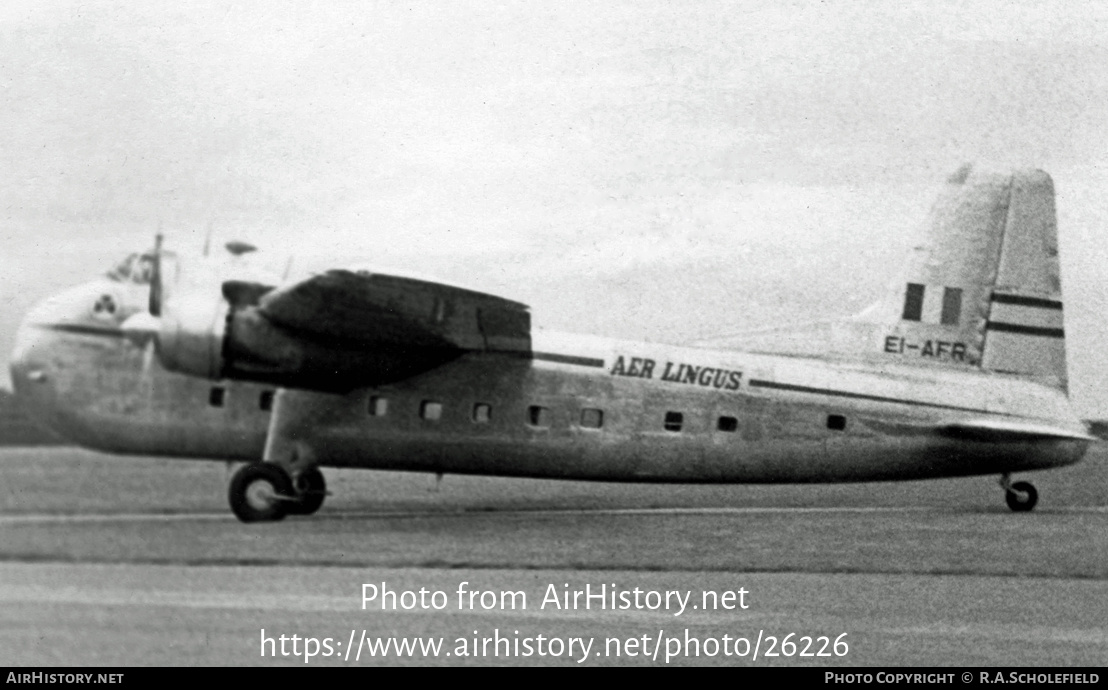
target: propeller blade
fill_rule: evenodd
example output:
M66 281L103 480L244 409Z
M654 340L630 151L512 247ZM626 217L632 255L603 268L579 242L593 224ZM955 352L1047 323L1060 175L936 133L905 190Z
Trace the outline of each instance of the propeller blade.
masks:
M156 344L155 340L151 339L144 348L142 368L142 374L145 378L149 375L153 362L156 349Z
M155 243L151 275L151 283L149 297L149 312L152 316L157 317L161 316L163 294L162 247L163 237L161 233L157 233Z
M161 324L160 319L146 312L137 312L123 321L120 327L122 335L135 346L143 348L142 374L145 378L150 373L154 358L157 351L159 333Z
M142 347L151 342L155 342L159 335L161 324L159 318L149 313L143 312L138 312L129 317L120 324L120 330L123 336L134 345Z

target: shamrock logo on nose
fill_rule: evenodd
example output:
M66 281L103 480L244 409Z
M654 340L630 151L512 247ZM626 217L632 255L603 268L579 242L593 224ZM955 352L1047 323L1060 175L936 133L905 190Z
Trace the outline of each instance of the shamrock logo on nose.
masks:
M104 318L109 318L114 315L117 309L116 304L112 296L105 294L98 299L94 305L93 309L94 315Z

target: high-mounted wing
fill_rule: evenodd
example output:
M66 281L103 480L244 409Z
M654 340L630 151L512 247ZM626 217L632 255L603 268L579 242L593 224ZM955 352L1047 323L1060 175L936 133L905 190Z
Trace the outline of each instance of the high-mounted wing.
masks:
M452 347L465 350L500 349L530 349L530 318L527 306L495 296L433 282L375 273L333 270L261 296L259 303L260 311L271 323L291 331L330 340L400 344L412 347Z
M526 305L479 292L433 282L376 273L333 270L281 288L239 281L224 283L219 303L179 295L165 304L159 331L159 354L168 369L215 378L229 377L269 382L278 385L337 392L402 380L442 365L470 352L489 351L512 352L528 357L531 351L530 314Z

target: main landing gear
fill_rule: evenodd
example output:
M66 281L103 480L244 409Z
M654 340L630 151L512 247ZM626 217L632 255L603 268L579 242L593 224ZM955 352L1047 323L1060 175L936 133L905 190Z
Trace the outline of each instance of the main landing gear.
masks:
M998 482L1004 490L1007 504L1012 511L1019 512L1027 512L1032 510L1037 503L1038 497L1037 491L1031 483L1023 481L1011 483L1009 473L1004 473Z
M326 496L326 485L322 472L315 467L304 470L293 480L285 469L277 464L269 462L247 464L236 472L230 483L228 495L232 512L243 522L274 521L283 519L287 515L309 515L315 513L322 505Z

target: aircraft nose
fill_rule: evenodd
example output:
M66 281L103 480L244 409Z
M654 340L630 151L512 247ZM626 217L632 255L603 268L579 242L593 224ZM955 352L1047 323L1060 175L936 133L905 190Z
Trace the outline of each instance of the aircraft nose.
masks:
M39 312L43 309L41 303L31 310L20 325L16 333L15 346L9 360L10 374L16 394L21 397L33 397L35 389L45 383L48 377L46 359L43 352L43 342L44 334L41 328L37 325Z

